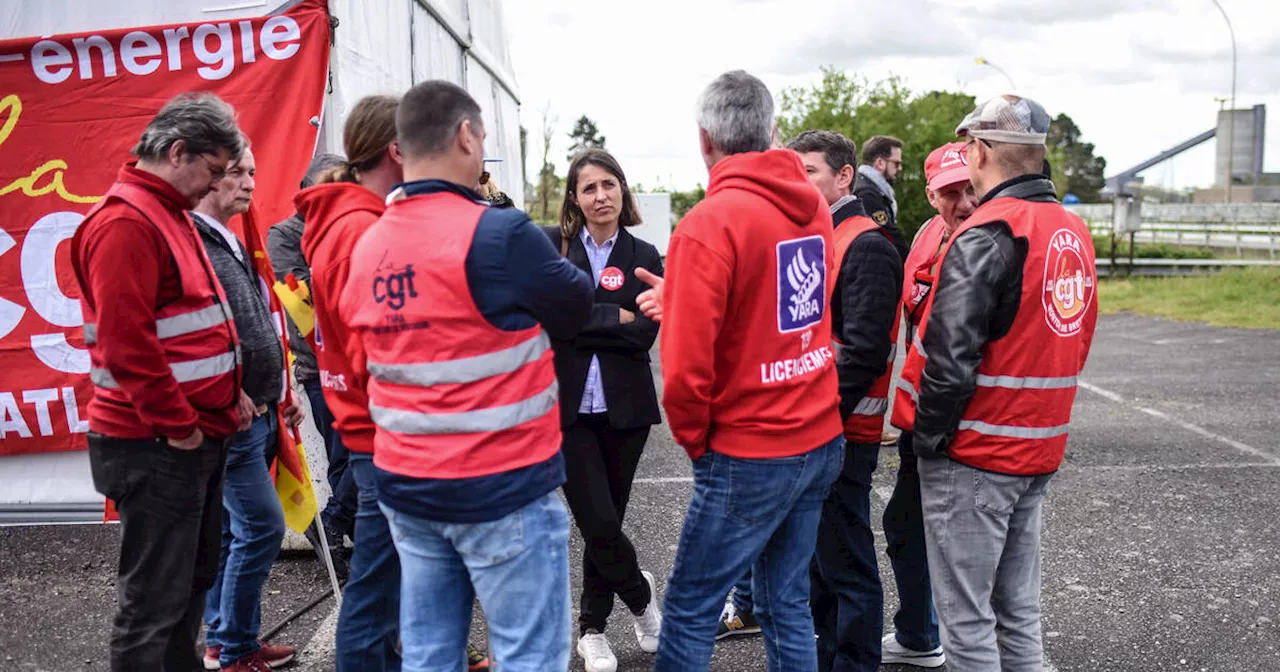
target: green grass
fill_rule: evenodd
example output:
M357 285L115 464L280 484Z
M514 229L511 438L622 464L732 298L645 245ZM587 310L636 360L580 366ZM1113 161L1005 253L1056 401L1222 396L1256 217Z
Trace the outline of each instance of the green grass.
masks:
M1226 269L1220 273L1175 277L1140 277L1129 279L1101 279L1099 289L1099 308L1104 315L1125 311L1183 321L1204 322L1214 326L1250 328L1280 329L1280 267Z

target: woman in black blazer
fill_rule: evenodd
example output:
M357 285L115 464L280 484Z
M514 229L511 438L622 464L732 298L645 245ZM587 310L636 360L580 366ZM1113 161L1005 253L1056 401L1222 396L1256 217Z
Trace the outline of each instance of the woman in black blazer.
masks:
M636 296L648 287L634 276L639 266L662 276L663 262L655 246L631 235L625 228L641 223L637 208L619 163L606 151L593 149L576 155L569 168L559 226L544 229L564 257L595 278L596 290L593 317L573 340L554 343L567 478L563 491L585 543L578 651L590 672L612 672L617 664L603 633L617 593L635 617L635 632L643 650L656 653L660 620L653 576L639 567L635 549L621 527L635 472L652 425L661 423L649 354L660 327L637 310Z

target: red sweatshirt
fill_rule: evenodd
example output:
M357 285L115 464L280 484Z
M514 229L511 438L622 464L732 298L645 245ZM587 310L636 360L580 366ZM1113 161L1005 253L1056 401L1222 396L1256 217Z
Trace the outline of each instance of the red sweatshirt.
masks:
M365 187L352 183L330 183L310 187L296 195L295 204L304 221L302 250L311 270L311 287L316 324L315 338L317 362L326 402L335 419L334 424L348 450L372 454L375 429L368 410L366 359L359 336L351 331L338 315L337 304L348 278L351 253L360 238L377 220L386 208L383 199Z
M164 350L156 336L156 308L182 296L178 266L161 233L134 208L119 202L105 206L80 232L79 262L85 279L84 298L95 308L98 322L98 352L123 390L131 397L132 408L95 399L88 404L89 430L113 438L144 439L160 437L180 439L189 436L198 426L206 435L222 438L235 434L238 423L238 409L196 409L189 403L172 374ZM127 164L120 171L116 180L143 187L177 218L183 218L191 203L162 178ZM200 245L193 231L192 245Z
M787 149L730 156L713 166L706 198L681 220L670 240L664 296L664 334L661 340L664 386L663 403L674 438L696 460L709 450L740 458L776 458L806 453L842 435L828 300L836 278L831 214L819 193L809 184L798 156Z

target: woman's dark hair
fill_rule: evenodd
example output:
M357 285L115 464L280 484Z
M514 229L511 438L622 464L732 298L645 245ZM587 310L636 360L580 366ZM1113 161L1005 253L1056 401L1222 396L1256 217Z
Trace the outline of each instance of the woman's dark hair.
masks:
M640 215L624 174L617 160L607 151L600 149L587 149L575 156L569 166L563 202L560 215L560 227L564 242L579 234L585 223L585 217L576 199L576 192L579 174L584 167L591 165L598 167L613 175L618 180L622 193L622 201L619 222L620 227L631 227L641 223Z
M361 99L350 112L344 125L344 148L349 159L326 170L317 177L316 183L348 182L357 183L360 172L373 169L380 163L390 143L396 139L396 114L400 100L394 96L373 95Z

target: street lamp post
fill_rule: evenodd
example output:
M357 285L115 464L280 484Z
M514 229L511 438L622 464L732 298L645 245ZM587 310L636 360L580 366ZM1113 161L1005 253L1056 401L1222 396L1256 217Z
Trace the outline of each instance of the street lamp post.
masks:
M1004 76L1009 83L1013 91L1010 91L1010 93L1017 90L1016 85L1010 76L1005 71L995 64L982 57L977 57L975 60L976 64L988 66L994 69Z
M1232 49L1232 76L1228 134L1228 166L1226 201L1231 204L1234 176L1233 170L1234 150L1234 124L1236 104L1235 98L1236 94L1237 48L1232 24L1225 10L1218 0L1212 0L1213 4L1217 7L1225 20L1230 34Z

